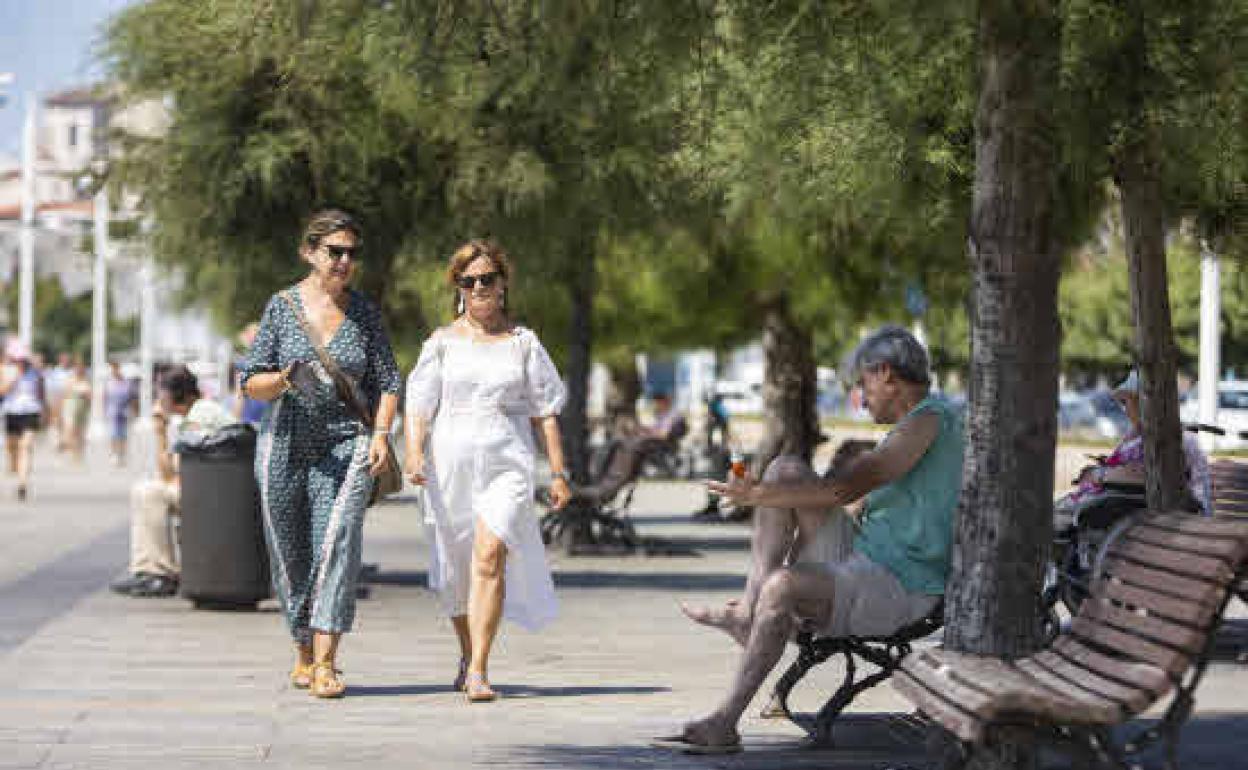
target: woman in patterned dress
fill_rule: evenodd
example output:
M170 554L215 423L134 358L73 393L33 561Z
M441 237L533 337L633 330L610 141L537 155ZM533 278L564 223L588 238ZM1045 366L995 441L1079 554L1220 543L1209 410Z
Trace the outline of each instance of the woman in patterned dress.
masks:
M506 285L511 272L505 253L494 243L472 240L453 254L447 274L456 293L457 320L431 334L407 383L405 476L426 489L426 522L431 535L430 585L437 590L458 638L461 656L454 687L465 691L470 702L492 701L496 696L487 679L488 659L500 620L504 616L533 631L553 619L557 606L538 524L532 509L535 453L534 427L542 433L553 476L552 497L555 508L562 507L570 496L564 465L557 415L565 400L565 389L548 355L533 331L512 324L506 314Z
M312 268L305 280L269 299L254 343L243 366L242 383L248 397L274 402L263 423L255 463L274 584L296 646L297 659L290 675L291 683L319 697L341 697L346 687L334 665L339 638L353 623L364 514L375 477L384 468L389 452L386 435L396 413L400 378L378 308L348 286L361 252L362 232L358 223L344 211L326 210L312 215L305 230L299 256ZM371 435L339 397L300 321L300 313L339 368L356 383L376 417ZM293 389L290 374L297 361L316 374Z

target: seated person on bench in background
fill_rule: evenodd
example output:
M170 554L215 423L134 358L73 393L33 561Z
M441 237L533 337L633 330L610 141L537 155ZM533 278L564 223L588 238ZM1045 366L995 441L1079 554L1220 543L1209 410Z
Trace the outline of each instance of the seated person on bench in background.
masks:
M844 473L820 480L802 459L785 455L772 462L757 485L744 478L708 486L740 504L756 506L751 568L742 600L720 608L683 608L692 620L723 630L745 648L728 695L707 717L688 723L679 736L659 740L657 744L697 753L739 751L738 721L796 631L798 621L812 625L821 636L887 635L929 614L943 595L949 563L953 517L960 489L963 455L963 427L958 413L945 400L931 396L927 354L910 332L888 325L865 338L852 357L852 371L862 389L868 409L876 423L897 424L878 446L852 461ZM864 499L859 512L845 507Z
M686 425L683 415L674 409L671 397L666 393L659 392L653 398L655 410L653 422L648 426L641 428L639 435L646 438L666 443L671 443L678 439L686 431Z
M1112 453L1094 465L1083 469L1076 480L1076 489L1055 501L1054 531L1061 533L1072 525L1076 511L1107 494L1105 483L1143 486L1145 482L1144 442L1142 416L1140 406L1138 370L1132 370L1123 381L1114 388L1112 395L1126 413L1131 427ZM1187 488L1192 504L1208 515L1211 510L1211 480L1207 460L1195 436L1183 431L1183 443Z
M179 366L165 373L160 380L158 403L153 410L152 419L156 450L157 477L136 481L131 490L131 533L129 574L109 587L117 593L138 597L171 596L177 592L180 572L169 517L180 508L180 492L176 455L171 451L168 427L170 415L182 416L179 433L192 431L211 433L236 421L218 402L201 398L196 377L185 366Z

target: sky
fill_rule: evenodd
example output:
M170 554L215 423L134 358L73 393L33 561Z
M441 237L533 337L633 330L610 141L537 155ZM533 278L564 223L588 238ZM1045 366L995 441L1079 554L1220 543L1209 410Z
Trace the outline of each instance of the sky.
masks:
M14 83L1 87L9 98L0 109L0 155L20 157L23 114L28 93L46 94L99 81L102 70L93 59L93 48L108 17L135 0L0 0L0 73L14 73Z

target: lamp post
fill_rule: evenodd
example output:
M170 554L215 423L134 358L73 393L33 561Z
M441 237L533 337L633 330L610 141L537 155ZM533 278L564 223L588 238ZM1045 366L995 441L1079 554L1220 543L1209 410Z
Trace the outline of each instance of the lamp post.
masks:
M94 198L94 266L91 359L92 383L90 437L96 440L103 439L107 433L105 422L104 401L105 388L108 375L107 352L107 273L109 201L106 187L102 183Z
M36 210L36 194L35 173L37 132L36 124L37 100L33 92L26 95L26 110L23 134L22 163L22 194L20 244L19 301L19 337L26 351L32 350L33 336L34 274L34 233Z

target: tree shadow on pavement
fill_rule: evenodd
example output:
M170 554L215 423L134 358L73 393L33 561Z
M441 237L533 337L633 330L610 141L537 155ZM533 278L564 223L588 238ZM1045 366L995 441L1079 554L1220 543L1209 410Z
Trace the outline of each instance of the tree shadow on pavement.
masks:
M664 686L556 686L552 687L521 685L511 685L496 682L492 685L503 694L506 699L516 699L613 695L645 695L671 692L671 688Z
M727 591L740 590L744 587L745 577L740 573L699 573L653 572L639 573L572 571L557 570L554 574L554 582L558 588L585 589L604 588L667 591ZM364 578L369 584L426 587L428 574L422 570L383 570Z
M449 684L400 684L398 685L350 685L346 694L349 698L360 697L392 697L443 694L454 692Z
M798 770L820 768L824 770L883 770L887 768L925 770L932 766L921 738L916 739L912 731L898 729L897 723L901 716L894 714L850 714L838 720L835 747L812 747L799 737L755 737L745 734L743 752L734 755L702 756L686 755L649 746L648 736L640 736L633 742L610 746L555 744L508 747L508 761L521 767L584 768L652 767L657 768L722 768L726 770Z

